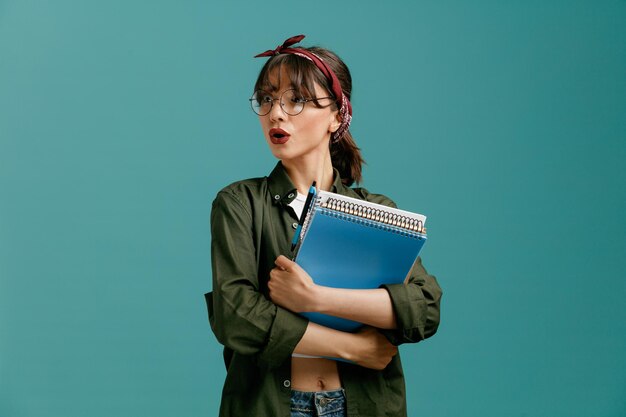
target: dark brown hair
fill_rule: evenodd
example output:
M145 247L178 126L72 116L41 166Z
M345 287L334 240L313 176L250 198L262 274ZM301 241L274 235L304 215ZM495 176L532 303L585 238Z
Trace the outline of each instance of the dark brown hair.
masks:
M292 54L280 54L271 57L262 68L255 84L254 90L263 90L271 92L272 88L269 77L275 69L279 69L284 65L288 70L291 85L300 94L306 97L315 98L315 92L314 83L318 84L327 91L329 96L333 96L328 80L313 62L300 56ZM338 140L331 139L329 144L332 164L339 172L343 182L347 187L362 180L362 165L364 161L358 148L349 130L347 130L343 136ZM352 82L349 70L343 61L334 53L327 49L319 47L302 48L313 53L323 60L332 70L338 78L343 92L350 101L351 98ZM317 101L311 101L318 107L324 107ZM333 108L337 108L336 102Z

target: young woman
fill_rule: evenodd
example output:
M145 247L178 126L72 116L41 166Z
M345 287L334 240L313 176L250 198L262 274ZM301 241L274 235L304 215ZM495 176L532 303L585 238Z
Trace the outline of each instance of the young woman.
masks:
M315 180L320 189L395 207L389 198L350 185L360 182L362 158L348 128L351 120L351 76L345 64L331 51L316 47L305 48L293 46L305 37L301 35L289 39L277 48L258 55L270 57L259 74L251 101L270 150L279 161L269 176L240 181L221 189L213 203L211 216L213 291L207 297L211 326L219 342L225 346L224 353L227 375L222 395L220 416L406 416L406 402L403 372L397 347L401 343L415 343L434 334L438 326L441 291L434 277L428 274L418 258L406 284L395 284L369 290L335 289L316 285L304 270L284 255L290 255L290 246L310 184ZM346 333L312 323L298 314L303 311L315 311L361 322L368 325L358 333ZM343 362L322 357L341 358ZM336 256L342 256L339 247Z

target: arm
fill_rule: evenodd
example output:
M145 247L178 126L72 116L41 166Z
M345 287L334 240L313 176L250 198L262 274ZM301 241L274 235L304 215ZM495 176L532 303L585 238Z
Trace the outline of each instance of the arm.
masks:
M272 301L285 308L297 312L308 311L319 312L356 321L386 330L384 334L394 344L417 342L433 335L438 328L440 299L442 292L434 277L427 273L418 257L412 269L407 283L384 285L380 289L362 290L336 289L316 285L305 271L294 262L281 255L276 261L277 266L270 274L269 288Z
M252 217L249 209L232 192L222 191L217 196L213 204L211 215L211 232L212 236L211 249L213 281L213 292L207 297L211 327L220 343L237 352L248 355L257 355L258 359L265 362L271 367L276 367L288 359L306 330L308 321L304 318L273 303L260 292L256 262L257 256L252 233Z
M395 345L391 344L388 339L374 328L368 327L357 333L348 333L335 330L310 322L302 338L296 347L295 352L301 354L345 359L364 367L380 370L384 369L397 353L398 349Z
M309 275L296 263L281 255L276 260L276 267L270 274L269 288L272 301L281 306L295 312L317 312L351 320L382 329L395 329L397 325L393 307L389 292L384 289L345 289L326 287L315 284Z
M293 312L312 311L309 307L302 308L305 304L314 303L327 295L334 297L332 301L319 304L332 306L334 302L340 302L347 299L354 300L355 306L338 306L337 311L345 312L346 317L358 319L362 316L370 318L373 324L384 321L374 317L376 311L380 310L382 315L393 320L393 311L388 293L384 289L372 290L339 290L315 285L306 272L294 262L281 255L276 261L277 267L270 272L270 280L268 284L272 301ZM341 358L371 369L384 369L397 353L397 348L382 334L372 327L368 327L357 333L347 333L309 322L305 332L295 348L295 353L317 356ZM296 288L286 283L301 283ZM370 305L356 304L365 301Z

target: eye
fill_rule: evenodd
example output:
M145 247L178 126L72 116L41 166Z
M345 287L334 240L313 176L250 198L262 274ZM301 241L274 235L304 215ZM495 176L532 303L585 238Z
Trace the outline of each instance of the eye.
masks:
M255 94L253 99L257 106L271 105L271 104L273 100L272 96L268 93L261 91L257 91Z
M250 99L250 103L253 111L257 114L263 116L269 113L275 100L272 95L262 90L257 90Z
M294 91L291 91L289 95L289 99L292 103L297 104L301 104L306 102L307 101L303 96L299 94Z

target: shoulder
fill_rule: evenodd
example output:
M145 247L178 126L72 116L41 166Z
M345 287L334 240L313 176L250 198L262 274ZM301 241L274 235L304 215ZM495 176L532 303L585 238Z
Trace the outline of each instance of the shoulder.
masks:
M217 193L213 203L213 208L226 206L239 205L248 211L257 202L265 197L267 189L267 177L257 177L236 181L224 187Z
M370 191L365 188L359 187L357 188L347 188L348 192L345 194L351 197L358 198L370 202L387 206L397 208L395 202L388 197L382 194L371 193Z
M237 181L230 184L226 186L219 191L217 195L219 196L224 194L242 197L249 195L255 195L261 193L265 191L267 187L267 177L259 177L255 178L251 178Z

